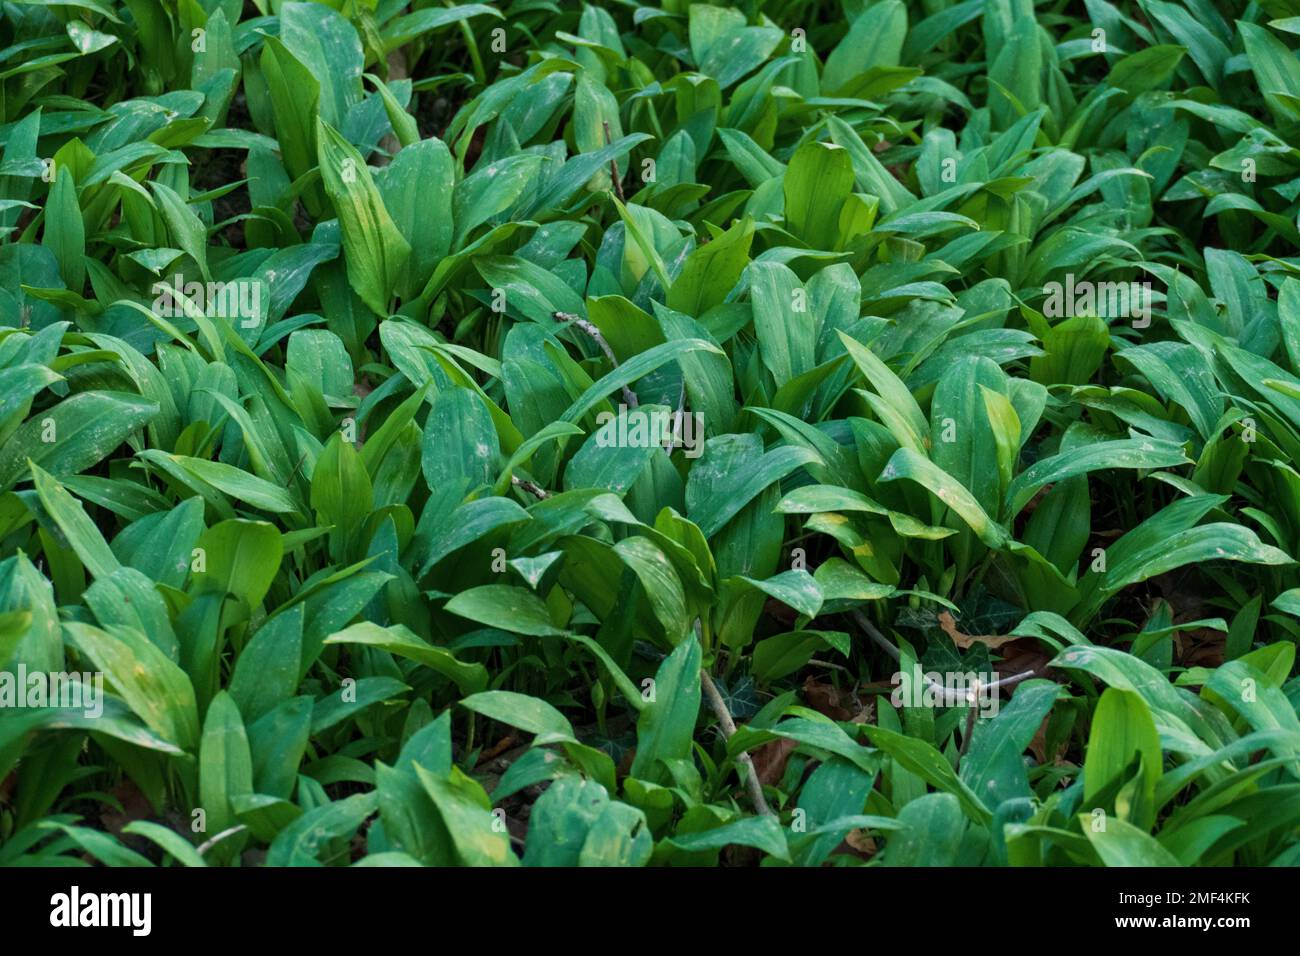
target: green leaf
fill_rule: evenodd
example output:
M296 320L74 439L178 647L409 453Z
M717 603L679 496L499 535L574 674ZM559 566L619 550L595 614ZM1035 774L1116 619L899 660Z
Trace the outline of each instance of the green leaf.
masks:
M711 538L746 505L772 484L811 462L821 462L816 453L802 448L778 447L757 457L747 456L738 461L730 446L724 452L722 442L706 443L705 453L693 469L687 495L688 515L707 538ZM697 488L705 489L696 494L691 493Z
M640 711L637 724L637 750L630 771L632 777L654 781L665 773L659 762L681 759L689 756L700 703L700 672L702 653L698 640L692 635L676 647L661 664L654 679L654 700Z
M1001 548L1011 539L1005 529L990 518L971 493L954 478L927 459L909 448L900 448L888 461L878 480L884 482L907 478L923 486L967 524L981 541L991 548Z
M854 185L854 171L848 151L833 143L810 141L799 148L791 159L784 175L785 217L788 230L813 249L829 250L837 248L841 210ZM897 0L886 0L885 6L902 6Z
M1180 445L1156 439L1123 439L1084 445L1039 461L1016 477L1007 492L1008 515L1013 517L1020 512L1037 491L1048 484L1100 469L1139 469L1148 470L1173 467L1190 463L1184 454Z
M471 588L456 595L444 606L446 611L484 625L516 633L538 636L561 635L564 630L553 626L546 604L531 591L514 586L493 584Z
M304 617L303 604L298 604L284 613L278 614L259 628L237 658L228 688L230 695L247 722L254 722L294 695L297 690L302 652Z
M165 740L183 749L192 751L199 742L199 726L194 690L187 675L142 634L129 628L114 626L102 629L79 623L65 623L65 627L76 645L106 678L112 688L147 726Z
M373 312L381 316L390 315L389 302L412 248L392 220L363 157L342 135L324 121L317 119L316 130L318 162L325 191L339 219L349 283L357 294Z
M58 481L33 462L31 468L34 484L42 505L86 568L96 578L107 577L120 567L119 562L82 506Z
M779 387L811 369L815 364L817 330L806 292L795 273L786 266L775 262L755 262L748 271L755 329L764 363Z
M924 436L928 433L927 421L915 399L904 383L869 349L840 330L837 334L857 368L878 397L878 401L871 402L873 408L901 445L918 453L922 452L925 446Z
M466 708L487 717L536 735L535 744L576 742L577 738L569 721L556 709L540 699L509 691L484 691L465 698L459 703Z
M1176 867L1181 865L1175 857L1151 836L1131 823L1117 818L1106 818L1104 829L1096 828L1091 814L1080 814L1078 818L1083 832L1105 866L1118 867Z
M199 767L200 800L211 836L222 833L236 821L231 803L232 799L251 793L253 789L253 771L248 741L239 711L231 696L224 691L217 694L210 703L204 724L200 746ZM212 852L220 859L229 860L237 853L241 842L237 836L219 842Z
M199 590L230 594L242 599L250 608L257 607L267 593L279 569L283 553L282 535L275 526L266 522L232 519L216 524L201 534L197 546L205 568L193 575Z
M480 664L466 664L445 649L425 642L403 625L393 625L385 628L370 622L360 622L327 637L324 644L353 644L375 647L393 654L413 660L438 672L449 678L464 692L472 693L487 685L488 679L487 670Z
M145 820L135 820L123 827L123 832L143 837L152 841L175 860L187 867L204 867L209 864L198 854L196 849L174 830L160 824Z
M850 636L843 632L819 631L796 631L765 638L756 645L753 654L752 674L758 681L769 682L798 671L818 652L833 648L844 654L849 646Z
M376 795L372 792L354 794L344 799L325 803L309 810L280 831L267 851L266 866L319 866L323 863L319 857L332 841L342 840L354 833L376 809Z
M738 281L749 262L749 253L755 231L755 224L748 216L735 223L720 236L694 250L685 260L679 273L668 291L666 307L693 317L699 317L715 306L721 304Z
M775 817L761 816L741 819L704 831L675 835L664 842L678 849L689 852L716 851L730 845L750 846L787 863L791 859L785 832Z
M158 411L158 406L135 395L103 391L78 392L19 427L5 443L5 456L0 462L0 490L7 490L27 474L29 460L59 478L79 473L98 463L152 419Z
M828 93L838 93L860 74L865 73L870 67L899 65L902 46L908 30L908 19L905 5L899 0L885 0L863 10L827 57L822 75L823 90Z
M447 775L436 775L417 764L414 770L436 807L450 836L460 863L469 866L516 866L519 862L511 851L507 833L498 828L487 797L480 786L454 765Z
M260 66L266 82L269 100L274 112L278 143L284 158L285 167L292 180L300 180L318 165L317 119L321 90L320 82L305 65L290 52L278 37L267 37L263 42Z
M358 551L358 533L373 505L373 490L371 481L360 456L350 442L346 441L341 433L335 431L318 457L312 474L311 503L319 524L332 526L330 547L331 555L341 563Z
M220 462L179 455L167 455L166 459L178 468L236 500L275 514L297 514L301 512L301 508L291 493L284 488L250 474L240 468Z
M481 398L470 389L458 388L442 392L433 401L425 427L422 457L422 471L431 488L458 487L462 494L493 483L499 467L500 447L497 433L487 407Z
M906 736L878 726L864 726L864 731L873 743L910 772L915 774L931 785L956 797L967 816L978 824L987 826L993 815L969 786L957 776L946 758L923 740Z
M638 355L599 379L562 413L561 420L568 422L575 422L602 401L610 393L634 382L686 353L701 351L723 354L720 349L708 342L698 339L683 339L658 345Z
M1154 817L1153 799L1156 782L1161 773L1162 758L1158 731L1147 704L1137 693L1111 687L1104 691L1094 713L1084 765L1084 802L1091 801L1119 776L1127 771L1136 755L1140 762L1140 799L1133 811L1136 825L1149 826Z

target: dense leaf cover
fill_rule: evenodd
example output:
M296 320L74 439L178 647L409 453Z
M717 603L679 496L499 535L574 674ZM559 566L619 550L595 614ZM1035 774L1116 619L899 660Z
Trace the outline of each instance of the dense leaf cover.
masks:
M422 0L5 0L0 18L0 865L1293 865L1300 861L1300 575L1300 1L930 0L439 4Z

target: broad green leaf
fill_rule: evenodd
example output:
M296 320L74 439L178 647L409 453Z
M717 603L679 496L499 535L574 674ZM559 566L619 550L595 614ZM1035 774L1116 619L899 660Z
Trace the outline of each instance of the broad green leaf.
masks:
M0 464L0 489L7 490L27 475L28 459L58 478L79 473L97 464L148 422L158 411L157 405L130 394L104 391L88 391L75 394L37 417L30 418L6 440L4 460Z
M446 611L487 626L495 627L508 631L536 636L563 635L563 630L554 626L545 603L531 591L510 585L491 584L465 590L453 597L445 606Z
M411 659L440 673L454 681L463 692L473 692L485 686L488 680L487 670L480 664L468 664L459 660L448 650L425 642L403 625L393 625L385 628L370 622L360 622L326 638L324 644L351 644L375 647L401 657Z
M388 304L412 249L393 221L363 157L338 131L322 120L317 120L318 162L325 191L338 216L349 282L360 298L378 315L387 316L390 312Z
M661 762L684 758L689 755L700 703L700 672L702 653L698 640L692 635L676 647L661 664L655 676L653 701L640 712L637 724L637 751L629 773L634 777L651 780L661 776L664 772Z

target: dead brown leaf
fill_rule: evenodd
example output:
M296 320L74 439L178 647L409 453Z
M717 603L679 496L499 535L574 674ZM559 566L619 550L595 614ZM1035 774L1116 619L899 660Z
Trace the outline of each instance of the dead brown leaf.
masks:
M1046 734L1052 714L1048 714L1042 721L1029 745L1029 749L1039 766L1060 763L1068 749L1069 739L1061 741L1057 746L1054 753L1049 755L1047 751Z
M1206 628L1201 628L1192 631L1175 633L1177 657L1185 666L1198 667L1217 668L1225 662L1227 633Z
M809 674L804 683L802 689L805 702L812 708L834 720L849 721L860 708L853 693L837 688L834 684L821 682Z
M109 792L122 806L121 812L111 807L106 807L100 818L107 832L120 836L124 827L134 821L153 819L153 809L147 798L131 780L125 779Z
M1039 645L1027 640L1007 644L1002 651L1002 660L995 666L1000 678L1012 676L1032 670L1036 676L1046 676L1049 662L1053 659L1054 654L1043 651Z
M868 858L875 855L878 850L877 845L873 837L869 836L865 830L858 829L849 831L845 838L845 843L856 852Z
M1016 635L997 636L993 635L968 635L962 632L957 628L955 620L949 611L944 610L938 614L938 622L941 628L954 642L960 649L968 649L975 644L979 643L992 648L997 648L1009 642L1021 639Z
M509 733L491 747L482 753L477 764L481 765L496 758L508 750L519 742L519 738L514 733Z
M776 786L784 774L791 754L798 745L796 741L786 738L781 738L767 742L752 752L751 756L760 784Z
M797 620L797 613L786 605L774 599L768 599L764 605L764 614L784 626L793 628Z

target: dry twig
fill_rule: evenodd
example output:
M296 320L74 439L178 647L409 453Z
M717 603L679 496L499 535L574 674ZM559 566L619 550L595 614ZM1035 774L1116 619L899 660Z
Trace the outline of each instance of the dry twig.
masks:
M706 669L701 668L701 686L712 710L717 717L727 740L735 733L737 728L724 700ZM762 816L774 816L773 812L766 801L756 769L748 752L742 752L737 757L737 762L742 768L746 786L756 811Z
M578 315L566 312L557 311L552 314L556 319L576 326L589 336L603 352L614 368L618 367L619 363L612 349L600 331L594 324ZM637 408L639 403L636 395L627 384L622 389L625 404L629 408Z

